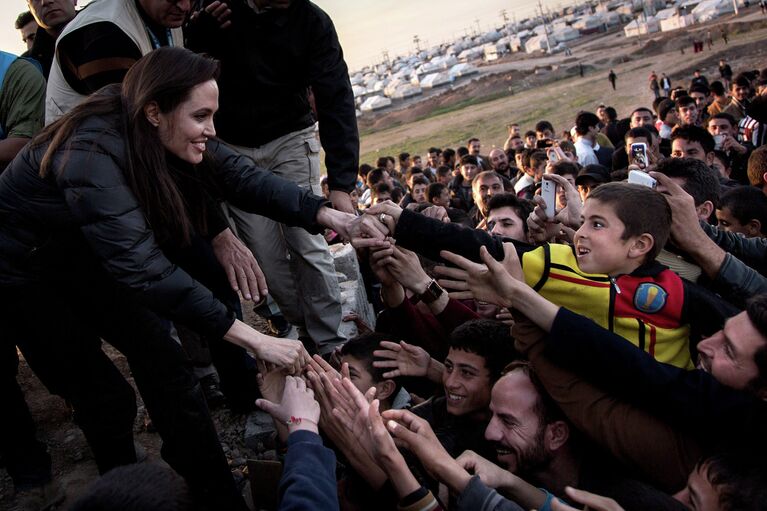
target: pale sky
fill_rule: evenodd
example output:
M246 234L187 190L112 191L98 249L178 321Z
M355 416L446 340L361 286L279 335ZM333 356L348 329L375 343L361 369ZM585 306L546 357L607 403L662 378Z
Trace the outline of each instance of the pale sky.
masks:
M380 61L383 50L388 50L391 57L414 50L413 35L419 35L422 47L440 43L476 29L478 20L482 32L502 24L500 10L506 9L510 20L515 13L519 20L531 15L536 8L537 0L518 0L514 2L507 0L315 0L316 4L328 13L334 21L349 67L354 69ZM27 9L26 0L1 0L0 15L0 49L18 54L26 50L19 34L14 28L14 22L18 14ZM552 6L572 3L559 0L543 0L542 4Z

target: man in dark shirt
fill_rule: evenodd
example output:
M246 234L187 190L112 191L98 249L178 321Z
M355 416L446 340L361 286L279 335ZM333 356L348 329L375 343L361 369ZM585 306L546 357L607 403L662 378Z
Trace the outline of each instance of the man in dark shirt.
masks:
M227 3L232 12L231 27L222 29L207 15L189 27L187 43L192 50L209 53L221 61L220 102L216 123L219 136L265 168L319 194L320 142L325 151L331 201L336 209L353 213L349 192L355 187L359 154L359 142L352 91L347 68L334 26L327 14L307 0L231 0ZM328 353L345 339L339 331L341 319L340 295L332 259L323 238L231 207L229 211L240 236L254 253L263 268L271 294L287 319L299 327L299 336L309 336L319 353ZM219 4L215 1L205 12L212 12ZM313 97L316 113L310 104L309 91ZM314 123L319 122L319 141Z

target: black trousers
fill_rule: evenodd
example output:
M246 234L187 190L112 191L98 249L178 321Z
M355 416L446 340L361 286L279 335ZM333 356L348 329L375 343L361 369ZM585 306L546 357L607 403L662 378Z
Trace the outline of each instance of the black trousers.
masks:
M0 408L3 412L3 418L0 422L0 454L16 489L20 490L45 483L51 480L51 459L44 444L37 440L35 424L29 410L22 391L16 379L19 363L15 342L7 337L8 331L3 331L0 335Z
M11 334L31 367L50 391L69 400L74 408L75 420L85 434L101 472L136 461L132 431L136 411L135 396L132 388L101 349L102 338L125 355L138 388L155 425L163 440L162 456L186 480L199 501L209 509L246 509L233 481L200 387L192 374L189 359L170 335L170 323L142 305L115 286L109 278L95 271L87 275L72 275L21 287L0 289L0 322Z

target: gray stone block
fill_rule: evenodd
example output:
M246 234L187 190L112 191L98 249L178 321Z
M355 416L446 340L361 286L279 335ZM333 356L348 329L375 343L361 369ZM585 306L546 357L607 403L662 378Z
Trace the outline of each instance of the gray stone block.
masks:
M264 446L269 440L275 432L275 427L270 415L263 411L259 410L250 414L247 418L244 437L245 445L249 448L256 452L263 450Z

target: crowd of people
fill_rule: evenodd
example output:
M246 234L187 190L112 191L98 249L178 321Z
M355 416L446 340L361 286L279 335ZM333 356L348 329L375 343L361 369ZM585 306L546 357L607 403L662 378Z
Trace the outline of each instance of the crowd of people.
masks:
M16 23L30 50L21 57L0 53L0 409L0 458L16 488L20 509L54 509L66 498L16 378L20 353L50 392L67 399L103 476L71 505L71 510L248 509L224 456L209 409L225 404L236 415L263 408L273 419L283 476L271 491L279 509L528 510L767 510L767 503L767 135L767 69L734 71L720 60L718 79L650 75L651 104L632 107L601 104L577 113L562 127L543 119L530 126L509 123L507 138L486 154L477 136L454 148L436 143L421 155L404 152L362 164L348 72L331 19L308 0L217 0L196 11L190 0L96 0L77 14L74 0L29 0L30 12ZM376 321L348 340L342 335L339 285L327 244L352 242ZM170 468L143 461L133 438L136 394L101 348L106 341L125 355ZM242 305L249 302L269 321L269 336L242 322ZM328 175L320 179L319 147L325 150ZM299 340L284 339L285 325L298 327Z

